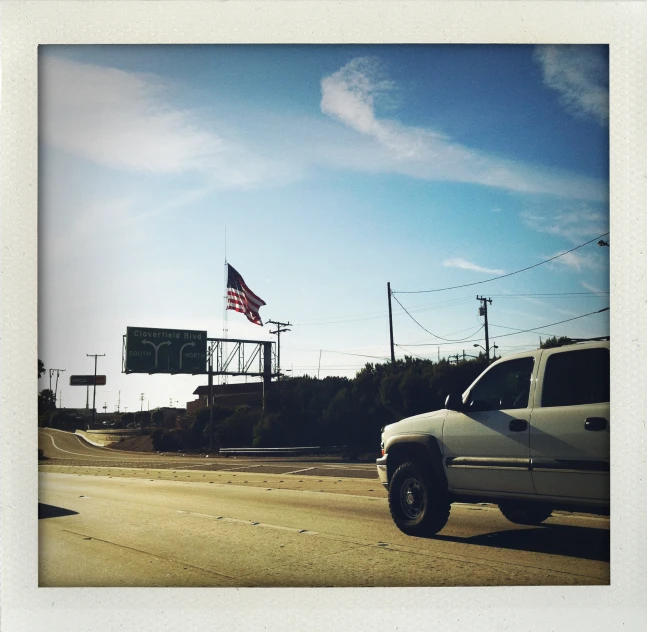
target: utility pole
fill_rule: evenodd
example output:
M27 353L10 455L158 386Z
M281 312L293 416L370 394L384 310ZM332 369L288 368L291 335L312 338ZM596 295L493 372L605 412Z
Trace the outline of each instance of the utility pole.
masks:
M140 407L140 412L143 411L143 407L144 395L146 394L142 393L141 392L140 399L141 404Z
M213 388L213 359L214 345L212 341L208 353L208 393L209 401L208 405L209 409L209 451L211 452L213 448L213 405L214 401ZM265 389L265 382L264 387Z
M117 413L121 412L120 411L120 391L118 391L119 395L118 396Z
M51 379L54 372L56 372L56 379L54 392L55 398L54 396L54 401L56 404L57 394L57 389L59 376L60 372L65 372L65 370L63 369L55 369L53 368L49 370L50 372L50 392L51 390Z
M319 361L317 377L318 380L319 378L320 370L321 358L322 354L322 350L320 350Z
M390 282L387 282L388 301L389 319L390 341L391 361L394 365L395 362L393 333L392 312L391 297L392 294L390 286Z
M104 357L106 354L85 354L89 357L94 357L94 374L93 397L92 422L93 427L95 422L96 404L96 383L97 365L97 361L98 357Z
M277 325L277 329L274 331L270 331L271 334L277 334L277 371L278 375L277 377L277 381L280 381L280 374L281 376L280 367L280 334L291 330L285 328L292 325L289 322L285 323L277 322L279 321L268 320L267 322Z
M485 343L486 359L489 364L489 360L490 362L489 345L488 316L487 311L487 305L492 303L491 298L487 298L479 296L476 296L477 300L482 302L482 305L479 309L479 315L484 316L485 332Z

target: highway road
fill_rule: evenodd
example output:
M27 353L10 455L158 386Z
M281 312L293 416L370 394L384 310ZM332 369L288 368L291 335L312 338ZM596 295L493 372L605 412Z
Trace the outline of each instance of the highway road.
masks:
M66 432L39 430L39 446L48 458L40 463L39 508L39 586L397 586L580 585L609 584L609 519L587 515L557 513L540 527L525 527L507 522L495 506L454 504L448 525L434 538L413 538L402 534L391 522L385 492L378 481L373 464L335 462L329 458L307 459L228 458L131 453L95 447Z

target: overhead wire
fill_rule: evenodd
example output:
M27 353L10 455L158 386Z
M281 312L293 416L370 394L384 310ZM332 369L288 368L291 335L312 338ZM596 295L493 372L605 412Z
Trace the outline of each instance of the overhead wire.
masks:
M407 291L398 291L392 290L390 294L413 294L437 292L473 286L509 277L534 268L545 264L577 250L609 234L608 230L607 232L599 236L569 250L548 259L516 271L488 279L480 281L448 287L427 290Z
M557 322L544 325L533 328L522 330L518 330L508 334L496 335L497 340L501 338L530 332L537 332L537 330L561 324L607 311L611 308L607 307L602 309L584 314ZM405 346L444 346L451 343L409 343ZM480 338L475 340L466 340L460 342L479 342ZM546 333L541 335L547 335Z
M394 299L413 321L421 328L428 333L436 338L449 342L461 342L474 335L484 326L480 325L477 331L471 334L464 339L451 339L443 337L433 333L426 328L413 317L409 312L400 302L397 297L393 296Z

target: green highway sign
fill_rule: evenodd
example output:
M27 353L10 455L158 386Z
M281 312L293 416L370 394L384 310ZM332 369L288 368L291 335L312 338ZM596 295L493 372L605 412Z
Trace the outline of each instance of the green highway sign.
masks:
M206 331L149 328L145 327L127 327L124 370L127 373L182 373L191 374L206 373L207 337Z
M87 385L85 386L95 385L95 376L96 378L96 385L106 385L106 375L71 375L70 378L70 385Z

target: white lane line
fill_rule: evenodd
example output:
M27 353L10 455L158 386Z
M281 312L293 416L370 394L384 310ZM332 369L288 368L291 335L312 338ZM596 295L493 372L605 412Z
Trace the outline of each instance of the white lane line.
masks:
M288 472L283 473L287 475L291 474L295 474L303 472L310 471L316 469L315 467L308 467L310 468L306 468L294 471Z
M319 535L319 533L310 530L294 528L281 525L277 525L255 521L233 518L183 510L176 510L176 512L185 515L200 517L229 523L240 524L286 531L294 533L309 535Z
M245 469L249 469L266 466L269 464L259 464L257 465L249 465L237 467L229 468L223 468L222 472L223 471L229 472L230 471L235 471Z
M56 450L74 455L78 456L87 457L98 457L100 456L92 453L81 453L71 452L62 448L58 446L54 440L53 436L47 433L41 433L50 438ZM75 434L71 436L76 436Z

